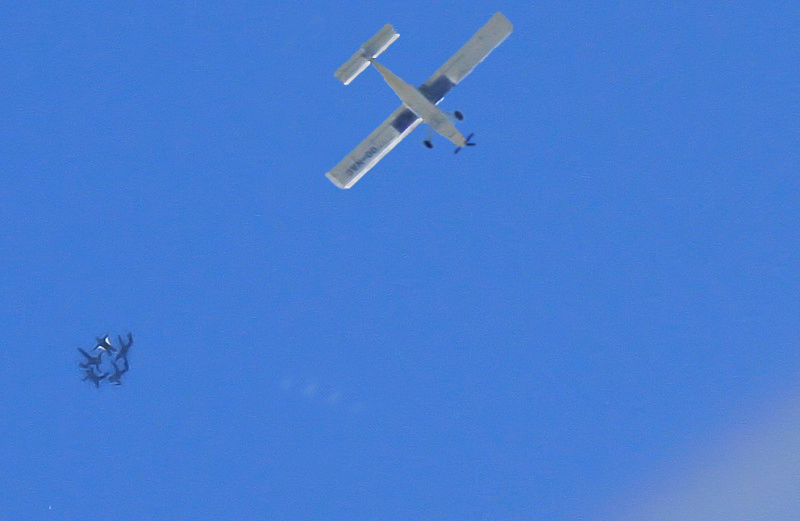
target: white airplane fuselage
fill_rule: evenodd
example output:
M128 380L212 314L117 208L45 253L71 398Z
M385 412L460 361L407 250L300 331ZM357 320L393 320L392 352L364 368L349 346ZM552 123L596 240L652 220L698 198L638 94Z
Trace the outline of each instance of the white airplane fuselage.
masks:
M403 80L372 58L368 59L380 73L386 82L398 96L407 108L413 112L439 134L446 138L458 147L466 147L466 138L460 133L452 122L442 110L428 100L417 88Z

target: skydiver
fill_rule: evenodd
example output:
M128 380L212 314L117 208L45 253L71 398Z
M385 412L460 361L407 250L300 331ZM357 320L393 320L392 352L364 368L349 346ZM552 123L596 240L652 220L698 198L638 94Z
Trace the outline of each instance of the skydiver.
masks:
M78 347L78 351L86 358L86 362L77 364L82 368L88 369L92 366L99 368L102 361L102 352L96 356L92 356L82 349Z
M96 337L97 344L95 349L100 349L107 352L112 353L116 351L110 343L108 335L104 335L103 337Z
M121 358L127 359L127 354L129 349L133 343L133 338L130 332L127 335L128 342L127 344L123 341L122 337L118 335L118 340L120 345L119 352L116 356L117 360Z
M125 362L124 369L121 370L114 362L115 373L107 377L108 382L113 385L117 386L121 385L121 376L130 369L126 359L122 359Z
M82 377L82 381L91 380L94 384L96 388L99 388L99 383L108 376L108 373L104 373L100 374L95 373L93 369L87 369L83 378Z

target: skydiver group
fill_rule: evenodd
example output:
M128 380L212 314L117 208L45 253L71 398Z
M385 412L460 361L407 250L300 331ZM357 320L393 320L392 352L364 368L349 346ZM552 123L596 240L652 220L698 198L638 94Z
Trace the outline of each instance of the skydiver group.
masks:
M132 334L128 332L126 343L121 336L117 336L119 347L115 348L110 342L108 335L96 338L96 344L93 351L99 351L96 355L88 353L81 348L77 349L86 360L77 364L84 370L83 381L91 381L97 388L104 379L109 384L117 386L121 385L121 378L129 369L128 352L133 342Z

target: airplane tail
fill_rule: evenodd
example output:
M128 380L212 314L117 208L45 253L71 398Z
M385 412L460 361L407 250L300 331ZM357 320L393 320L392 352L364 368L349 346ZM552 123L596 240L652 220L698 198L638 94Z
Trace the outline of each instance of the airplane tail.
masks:
M391 24L387 24L375 34L375 35L362 45L360 49L346 62L335 72L335 77L341 81L344 85L348 85L356 77L367 68L370 59L375 58L388 48L399 36L395 31Z

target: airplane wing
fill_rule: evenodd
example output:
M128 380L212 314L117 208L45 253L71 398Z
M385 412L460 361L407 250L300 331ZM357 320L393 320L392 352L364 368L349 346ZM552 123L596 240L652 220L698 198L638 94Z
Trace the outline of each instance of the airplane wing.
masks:
M390 151L423 120L403 105L401 105L363 141L326 175L337 187L344 189L349 188L354 184L384 156Z
M498 46L510 35L514 27L502 13L498 12L480 29L449 59L424 83L420 90L424 91L425 87L435 90L434 94L438 95L443 86L445 77L450 89L461 81ZM438 84L438 88L433 88Z
M479 30L418 89L431 103L438 104L453 87L461 81L502 42L511 34L513 27L510 21L499 11ZM326 175L335 185L343 189L349 188L354 184L417 126L423 121L402 104L361 143Z

